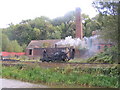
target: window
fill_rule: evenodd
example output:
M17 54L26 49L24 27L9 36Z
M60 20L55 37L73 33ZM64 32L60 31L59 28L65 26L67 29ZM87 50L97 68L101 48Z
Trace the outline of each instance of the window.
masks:
M32 55L32 49L29 49L29 55Z
M112 47L112 45L109 46Z
M98 46L97 49L100 50L101 46Z
M106 44L104 47L104 51L106 51L108 47Z

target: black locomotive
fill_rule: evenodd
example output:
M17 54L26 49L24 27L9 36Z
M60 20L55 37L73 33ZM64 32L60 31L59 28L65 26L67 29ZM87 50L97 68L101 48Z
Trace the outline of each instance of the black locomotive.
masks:
M63 62L61 61L65 62L71 60L69 59L74 59L75 49L73 48L66 48L69 50L60 50L55 52L51 54L52 53L48 53L46 49L44 49L43 54L43 56L40 60L43 62Z

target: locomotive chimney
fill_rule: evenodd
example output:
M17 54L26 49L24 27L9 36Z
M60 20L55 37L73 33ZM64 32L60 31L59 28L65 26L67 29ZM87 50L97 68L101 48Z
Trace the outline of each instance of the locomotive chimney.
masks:
M81 9L80 8L76 8L76 33L75 37L78 38L82 39L83 37L82 22L81 15Z

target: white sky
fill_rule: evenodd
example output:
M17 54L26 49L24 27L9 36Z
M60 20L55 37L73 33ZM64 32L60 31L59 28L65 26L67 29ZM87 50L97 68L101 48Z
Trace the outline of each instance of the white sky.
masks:
M82 11L82 13L88 14L90 17L94 17L97 14L95 10L92 6L91 4L93 0L1 0L0 3L0 28L4 28L8 26L11 22L14 24L21 22L23 20L29 19L33 19L37 17L44 16L46 16L51 19L61 16L62 16L66 13L72 10L75 10L76 7L80 7Z

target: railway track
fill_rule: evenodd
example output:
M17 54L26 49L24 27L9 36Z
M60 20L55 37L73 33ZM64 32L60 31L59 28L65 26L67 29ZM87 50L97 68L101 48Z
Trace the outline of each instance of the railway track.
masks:
M23 62L36 63L36 62L39 63L48 63L61 64L105 64L108 65L106 64L111 65L108 63L87 63L75 62L47 62L35 61L23 61L11 59L7 59L1 60L0 58L0 61L5 62Z
M38 65L42 67L48 68L57 67L61 67L61 68L69 66L71 67L75 67L88 68L90 67L93 68L103 67L106 68L112 67L117 65L119 64L114 64L100 63L99 64L97 63L92 64L94 63L82 63L74 62L76 63L70 62L40 62L42 61L37 62L23 61L15 60L7 59L5 60L0 60L0 63L2 63L2 66L8 66L23 65Z

